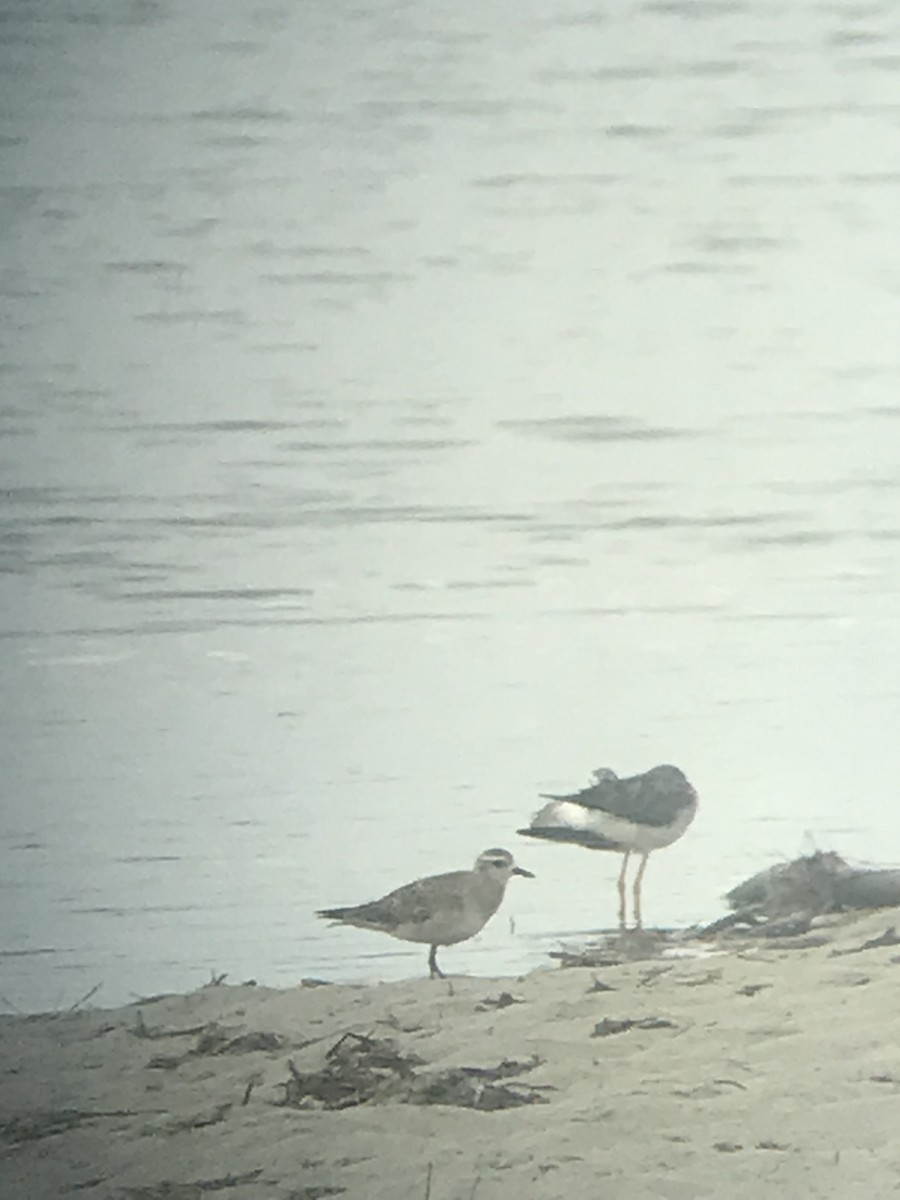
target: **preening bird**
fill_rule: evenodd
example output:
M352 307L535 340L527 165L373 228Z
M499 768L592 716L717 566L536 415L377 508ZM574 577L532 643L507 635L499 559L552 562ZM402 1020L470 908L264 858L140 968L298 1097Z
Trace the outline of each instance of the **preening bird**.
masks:
M633 887L635 927L642 927L641 886L650 852L671 844L682 836L694 818L698 804L697 793L681 770L671 765L659 765L644 773L621 779L609 768L595 770L591 787L569 795L543 795L549 801L534 816L529 827L517 831L524 836L577 844L589 848L623 853L624 857L618 883L620 928L626 925L626 870L632 850L642 856Z

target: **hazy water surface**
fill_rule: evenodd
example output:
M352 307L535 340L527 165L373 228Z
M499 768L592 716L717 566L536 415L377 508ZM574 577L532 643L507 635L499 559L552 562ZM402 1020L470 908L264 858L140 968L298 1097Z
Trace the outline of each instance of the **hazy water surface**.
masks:
M0 994L3 1007L67 1006L100 982L99 1002L204 983L211 971L272 983L400 977L425 970L422 949L316 922L315 907L366 900L416 876L466 865L487 845L508 845L539 878L512 882L504 911L477 940L444 953L447 969L517 972L540 962L560 938L613 921L617 859L517 838L541 790L576 789L601 764L626 773L676 761L699 787L702 810L686 838L652 858L644 890L647 920L671 926L717 915L721 893L748 872L817 843L863 861L900 861L894 782L900 772L900 339L900 22L893 4L690 0L620 4L430 2L178 5L154 0L8 3L0 7L0 664L4 718L0 730Z

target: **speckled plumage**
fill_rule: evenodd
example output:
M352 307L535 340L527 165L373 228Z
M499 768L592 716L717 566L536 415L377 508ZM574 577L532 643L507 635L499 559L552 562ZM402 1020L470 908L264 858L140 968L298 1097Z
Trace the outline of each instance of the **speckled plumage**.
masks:
M509 878L515 874L532 877L532 873L517 866L510 852L494 847L480 854L471 871L457 871L424 878L403 886L374 901L356 906L320 910L317 915L335 922L384 933L399 939L430 945L429 964L431 977L444 976L436 962L436 947L454 944L470 938L479 932L501 905Z

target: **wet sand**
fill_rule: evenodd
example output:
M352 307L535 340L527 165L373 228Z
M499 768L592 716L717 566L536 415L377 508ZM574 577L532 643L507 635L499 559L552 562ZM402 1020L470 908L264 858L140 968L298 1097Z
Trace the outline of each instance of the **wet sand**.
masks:
M830 921L795 943L745 939L706 945L701 953L591 968L549 968L518 979L451 978L365 986L301 986L288 990L221 984L116 1009L0 1018L0 1195L40 1200L69 1196L131 1200L307 1200L339 1194L355 1200L559 1200L788 1196L888 1195L900 1186L900 1005L900 946L868 944L900 922L900 910L888 910Z

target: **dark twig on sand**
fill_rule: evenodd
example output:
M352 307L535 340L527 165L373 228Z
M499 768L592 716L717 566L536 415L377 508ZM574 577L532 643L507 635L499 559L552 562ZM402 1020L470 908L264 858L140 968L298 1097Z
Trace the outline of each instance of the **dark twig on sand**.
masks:
M160 1028L152 1029L146 1025L142 1011L138 1009L132 1033L137 1037L149 1039L161 1039L175 1037L203 1035L211 1027L207 1021L196 1025L182 1028L170 1029Z
M66 1010L66 1013L70 1014L74 1012L93 997L103 986L101 982L94 985L89 991Z

